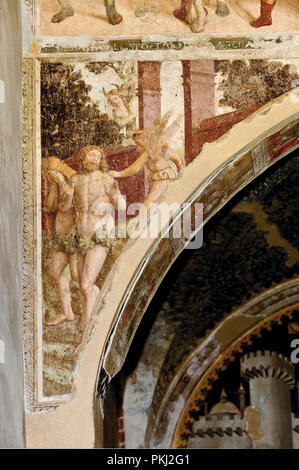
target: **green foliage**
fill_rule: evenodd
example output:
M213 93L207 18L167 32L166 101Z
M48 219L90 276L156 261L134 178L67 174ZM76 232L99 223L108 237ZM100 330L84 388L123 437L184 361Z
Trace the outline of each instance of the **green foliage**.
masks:
M239 109L261 103L267 102L290 90L292 80L297 79L297 74L292 71L290 65L278 61L256 60L244 61L246 60L222 60L220 61L215 61L215 72L221 74L221 80L219 88L223 93L223 98L219 100L221 105L233 107L235 109Z
M43 63L41 73L41 99L42 153L43 157L54 155L62 159L68 158L81 148L87 145L98 145L104 147L119 143L120 128L116 122L108 118L107 114L101 114L97 106L91 100L89 96L90 87L84 82L80 71L75 71L73 65Z

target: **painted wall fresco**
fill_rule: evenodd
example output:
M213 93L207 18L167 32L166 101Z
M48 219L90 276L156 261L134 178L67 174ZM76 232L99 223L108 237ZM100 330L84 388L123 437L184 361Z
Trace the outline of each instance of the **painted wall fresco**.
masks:
M298 31L299 26L296 20L297 0L224 0L170 0L164 1L154 0L148 1L140 0L35 0L37 21L41 35L49 36L107 36L159 34L214 33L234 34L239 33L254 34L258 32L268 33L283 32L289 33Z
M132 204L142 203L145 210L162 194L170 183L178 178L185 164L180 111L170 109L166 100L161 104L160 89L160 64L114 63L71 64L42 64L41 107L42 133L42 194L43 272L45 364L44 372L47 395L47 384L56 381L61 385L68 383L68 375L89 318L106 275L125 243L127 236L120 236L121 224L127 225L126 210L133 216ZM114 219L109 213L110 208L117 210L118 229L113 225ZM63 357L64 368L54 368L56 358ZM177 90L173 88L164 90L167 98ZM138 76L143 81L144 87L138 86ZM54 394L60 394L64 387L59 387ZM155 93L149 93L149 85Z
M265 104L290 89L297 76L295 61L216 61L204 59L195 61L143 62L41 62L41 191L42 215L41 219L43 316L43 392L45 396L62 395L70 393L76 359L90 317L97 304L102 289L109 272L140 222L136 216L142 207L145 217L151 202L160 201L166 188L181 176L185 166L200 154L204 144L218 139L233 126ZM229 182L223 174L210 194L202 194L205 217L226 195L226 187L232 189L232 175L234 175L236 187L269 162L268 149L260 163L261 150L243 156L234 168L229 168ZM260 144L271 147L271 158L275 158L288 148L297 145L296 126L292 125L277 133L270 144ZM239 90L240 85L246 88L246 100ZM130 328L130 313L123 328Z
M125 361L132 342L139 331L149 304L163 277L190 237L175 238L173 226L166 237L157 236L152 240L135 240L134 233L142 223L149 220L147 209L150 202L186 201L190 206L192 230L215 215L233 195L271 165L298 146L297 93L288 91L298 86L298 0L83 0L22 0L23 120L24 269L23 274L26 437L28 447L92 447L101 442L103 398ZM238 243L240 231L251 230L271 268L282 260L265 235L257 236L251 212L253 201L247 201L242 212L233 213L216 238L208 239L214 256L220 256L220 267L210 258L208 271L200 271L203 287L223 286L223 264L228 260L221 244L230 222ZM197 353L175 388L168 403L170 410L185 386L190 386L200 372L202 361L215 361L214 343ZM270 219L276 225L285 216L288 220L278 236L287 252L294 245L296 234L287 228L292 222L292 206L281 214L280 200L271 207L272 194L263 210L269 219L258 220L268 227ZM213 313L203 316L196 328L181 329L182 339L189 338L193 345L223 314L212 306ZM155 404L163 396L173 372L171 362L161 363ZM176 352L188 353L178 340L178 348L166 348L175 361ZM204 204L200 220L194 216L196 203ZM289 258L283 267L287 279L292 269ZM293 188L289 186L287 196L293 205ZM209 298L204 296L198 304L208 306ZM243 301L249 290L243 289L238 298ZM161 413L161 429L169 422ZM77 433L73 432L75 422L81 422ZM244 261L257 267L255 258ZM241 274L250 278L245 266ZM230 295L222 304L230 306ZM182 225L183 216L179 213L178 222ZM182 324L181 315L173 319ZM172 302L181 303L175 294ZM194 278L189 285L194 290Z

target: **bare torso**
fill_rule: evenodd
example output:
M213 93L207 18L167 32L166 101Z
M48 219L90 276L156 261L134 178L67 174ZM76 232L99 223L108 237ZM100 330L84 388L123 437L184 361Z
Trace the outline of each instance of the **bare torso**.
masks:
M67 236L71 231L74 225L74 213L73 209L69 209L71 210L65 212L57 211L55 222L55 231L58 238L61 239Z
M93 172L84 174L76 175L73 177L74 185L74 197L73 201L76 213L76 221L77 231L79 235L88 235L93 236L105 213L101 210L101 204L103 205L105 211L105 204L111 204L111 197L114 190L118 191L112 178L99 170ZM117 198L117 194L115 194L116 200Z
M58 238L61 239L68 236L71 231L74 224L74 211L71 207L68 211L63 212L59 210L59 201L61 194L58 184L54 182L52 182L44 204L50 212L56 212L55 221L55 233Z

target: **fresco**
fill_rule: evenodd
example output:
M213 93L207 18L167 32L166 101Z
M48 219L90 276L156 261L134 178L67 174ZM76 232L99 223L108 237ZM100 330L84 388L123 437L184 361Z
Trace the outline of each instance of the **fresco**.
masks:
M199 156L205 144L216 140L263 105L290 89L297 76L295 61L218 61L201 59L188 61L91 62L41 62L41 219L43 319L43 392L45 396L63 395L71 391L74 365L93 312L98 309L104 284L115 262L140 227L140 220L146 220L151 204L163 200L163 194L170 185L181 178L184 168ZM211 194L204 192L202 196L205 217L236 188L259 171L260 148L243 156L216 179ZM287 143L294 145L295 126L280 131L282 142L277 138L272 144L275 154ZM267 151L266 158L261 160L260 169L269 163L272 153ZM130 330L132 317L129 311L124 329ZM240 83L246 83L246 95L239 93Z
M170 108L166 100L162 103L158 88L155 95L148 93L147 86L156 86L155 80L160 82L160 64L114 63L76 63L71 65L53 64L43 64L41 87L42 99L41 108L42 130L42 194L43 272L45 363L46 384L52 382L57 370L53 372L53 354L58 356L62 353L68 365L72 364L107 272L126 243L128 221L134 222L134 208L132 204L142 203L145 214L151 203L156 201L172 181L178 179L184 166L183 132L181 111ZM68 366L59 377L60 386L67 382ZM177 92L175 84L166 90L166 98ZM138 91L138 76L143 77L144 87ZM55 393L61 393L62 386ZM49 355L52 360L47 364Z
M36 0L35 4L37 12L40 34L47 36L107 36L159 34L218 33L232 34L241 33L246 33L250 34L258 32L269 33L281 32L290 33L298 31L299 26L296 18L297 0L169 0L165 1L153 0Z

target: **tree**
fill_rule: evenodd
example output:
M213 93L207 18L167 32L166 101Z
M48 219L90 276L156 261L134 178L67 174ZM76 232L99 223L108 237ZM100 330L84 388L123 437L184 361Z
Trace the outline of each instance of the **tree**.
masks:
M290 64L285 64L279 61L257 60L235 60L231 61L227 60L215 61L215 72L221 74L221 80L218 88L223 92L223 96L220 100L220 105L229 106L235 109L240 109L251 106L255 104L264 103L272 100L291 89L291 83L294 79L298 78L296 73L292 71Z
M68 158L81 148L87 145L98 145L104 147L120 142L120 129L117 123L109 118L106 114L101 114L97 106L90 100L89 93L91 87L84 82L81 71L76 71L73 65L54 63L43 63L41 70L41 122L42 156L45 157L54 155L64 160Z

